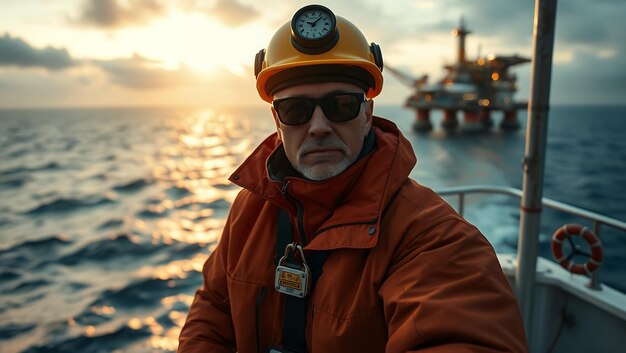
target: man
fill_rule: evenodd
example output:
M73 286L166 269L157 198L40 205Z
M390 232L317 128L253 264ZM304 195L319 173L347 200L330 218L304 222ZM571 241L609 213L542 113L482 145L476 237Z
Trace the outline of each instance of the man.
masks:
M432 191L407 178L416 161L412 147L392 122L373 116L373 99L382 90L382 57L377 44L370 44L354 25L317 4L301 8L292 19L277 31L266 50L259 52L256 59L257 88L262 99L271 103L277 132L268 137L231 176L230 180L244 188L233 203L220 243L203 268L204 283L196 295L180 337L179 352L439 352L525 352L527 348L517 303L488 241Z

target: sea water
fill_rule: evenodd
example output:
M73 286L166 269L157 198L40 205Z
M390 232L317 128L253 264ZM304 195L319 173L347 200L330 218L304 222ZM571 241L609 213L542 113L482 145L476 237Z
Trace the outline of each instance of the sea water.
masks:
M268 108L206 109L140 109L90 109L0 110L0 350L4 353L33 352L169 352L176 350L177 339L196 289L201 285L201 266L218 243L228 210L239 189L227 181L227 177L275 127ZM626 221L626 107L567 107L551 108L543 196ZM434 132L419 135L411 130L414 112L395 106L376 106L376 114L393 120L411 142L419 161L410 176L435 190L450 186L485 184L521 188L526 112L520 111L521 130L505 132L497 128L500 116L494 116L495 127L487 132L472 134L444 131L439 128L440 114L433 113ZM466 197L465 217L480 228L498 252L516 252L520 200L500 195ZM606 260L601 269L600 280L626 292L626 235L604 227L601 234ZM543 212L539 254L550 259L550 235L564 223L589 223L548 209ZM455 197L448 201L456 207Z

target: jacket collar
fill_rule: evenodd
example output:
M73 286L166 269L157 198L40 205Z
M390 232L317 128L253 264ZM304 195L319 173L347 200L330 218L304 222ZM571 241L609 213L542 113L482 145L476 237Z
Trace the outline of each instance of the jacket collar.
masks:
M231 181L289 212L293 220L297 219L298 207L302 207L304 230L308 239L315 237L306 247L310 249L327 249L341 247L351 247L364 248L376 245L380 218L385 206L407 178L416 161L411 145L402 135L394 123L374 116L373 129L376 140L376 146L373 150L337 176L321 182L308 180L297 174L286 160L281 142L275 133L262 142L257 148L230 177ZM352 229L344 229L341 236L330 236L328 231L353 225Z

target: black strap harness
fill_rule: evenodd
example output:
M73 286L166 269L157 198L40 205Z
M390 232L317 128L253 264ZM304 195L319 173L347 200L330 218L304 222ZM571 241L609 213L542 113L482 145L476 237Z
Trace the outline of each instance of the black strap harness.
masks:
M308 297L298 297L293 295L283 294L283 350L274 349L274 351L305 353L307 352L306 337L307 308L308 301ZM276 256L276 265L285 254L285 250L289 245L294 243L293 236L293 229L287 212L281 209L279 213L277 229ZM322 273L322 268L329 254L329 251L309 251L305 259L300 259L300 261L307 261L311 274L310 292L312 292L315 285ZM302 266L296 262L296 251L292 251L287 258L285 265L292 268L299 268Z

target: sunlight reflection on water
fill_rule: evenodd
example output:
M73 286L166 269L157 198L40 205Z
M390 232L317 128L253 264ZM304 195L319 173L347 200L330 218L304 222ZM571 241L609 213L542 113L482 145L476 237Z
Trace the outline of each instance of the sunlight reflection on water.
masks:
M15 203L0 205L4 212L0 216L1 266L0 344L3 353L87 351L130 352L175 352L179 333L195 291L201 283L201 268L217 244L231 204L240 189L227 181L227 177L275 127L268 110L259 119L259 109L238 108L230 111L187 109L122 109L4 112L0 120L4 131L12 131L12 136L0 132L0 140L6 148L1 151L0 180L15 186L0 188L0 198Z
M160 148L159 157L152 176L159 183L164 184L159 198L160 202L152 206L151 211L168 217L159 217L151 224L145 225L143 230L151 235L153 242L166 244L179 243L199 244L212 252L219 239L227 212L239 189L231 186L223 187L226 179L259 142L250 131L250 124L248 119L237 119L227 114L216 114L210 111L199 111L179 119L173 129L178 132L174 144L165 145ZM136 330L147 329L151 335L146 342L151 348L164 351L174 351L178 344L178 337L186 316L186 309L194 298L190 295L180 294L162 299L161 303L169 310L168 317L174 327L166 328L148 317L142 320L137 318L128 325ZM138 272L143 276L150 276L162 280L181 279L189 277L189 273L194 272L200 273L208 254L197 254L191 258L172 261L162 266L147 266Z

